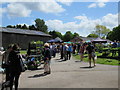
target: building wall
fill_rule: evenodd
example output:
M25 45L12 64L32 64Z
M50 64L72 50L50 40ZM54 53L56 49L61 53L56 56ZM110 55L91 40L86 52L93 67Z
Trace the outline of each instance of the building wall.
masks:
M2 32L0 32L0 47L2 47Z
M52 38L48 36L44 36L32 35L28 35L20 34L6 33L3 32L2 35L2 46L5 48L7 48L9 44L16 43L18 43L22 49L27 49L28 47L28 43L32 41L38 41L39 40L45 42L51 39Z

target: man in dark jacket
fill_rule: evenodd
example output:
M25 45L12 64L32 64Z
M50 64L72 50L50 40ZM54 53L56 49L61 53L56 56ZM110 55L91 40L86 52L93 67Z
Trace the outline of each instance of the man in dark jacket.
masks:
M22 69L20 62L21 56L20 58L20 53L18 50L17 52L18 46L19 45L15 44L12 49L12 50L9 54L9 61L10 75L10 90L12 90L13 86L13 82L15 81L15 90L19 89L18 88L18 85L19 77L21 73Z

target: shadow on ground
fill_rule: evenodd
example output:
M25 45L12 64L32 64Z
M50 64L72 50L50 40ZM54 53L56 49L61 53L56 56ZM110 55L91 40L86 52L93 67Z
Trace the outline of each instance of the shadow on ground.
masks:
M91 67L87 66L85 67L81 67L79 68L87 69L94 68L94 66Z
M49 74L45 74L44 73L40 74L37 74L33 76L29 76L28 78L35 78L42 77L47 75Z
M33 71L39 70L43 70L45 68L38 68L36 69L27 69Z

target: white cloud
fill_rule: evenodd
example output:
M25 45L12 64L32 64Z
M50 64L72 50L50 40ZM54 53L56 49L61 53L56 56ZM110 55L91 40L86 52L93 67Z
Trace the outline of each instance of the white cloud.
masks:
M7 8L7 12L9 15L10 16L22 17L26 17L30 16L31 12L32 11L28 9L23 5L19 3L10 3L12 4L8 4Z
M10 17L11 16L24 17L26 17L30 16L30 15L32 11L35 11L47 13L57 14L65 11L65 9L54 0L48 0L48 2L27 2L19 3L21 2L15 3L16 2L12 3L9 3L5 9L6 9L6 11Z
M82 21L87 21L88 19L85 15L83 16L77 16L73 18L78 19Z
M101 7L99 8L105 7L106 3L105 5L105 2L96 2L91 4L87 7L90 8Z
M109 2L111 0L97 0L97 2Z
M80 34L82 36L86 36L91 33L91 32L95 30L95 26L98 24L103 25L112 30L112 28L117 26L118 24L117 19L118 21L118 14L107 14L107 15L101 18L102 19L98 19L92 20L88 18L88 17L84 15L85 16L79 16L73 17L77 20L79 21L77 21L64 23L63 21L59 20L50 20L46 21L46 25L47 25L49 30L56 30L64 34L66 31L70 30L72 32L76 32Z
M95 3L93 3L89 5L88 8L93 8L97 6L97 4Z
M39 3L38 8L39 6L38 10L46 13L54 13L55 14L60 13L65 11L64 7L63 9L62 6L53 1L53 2L48 3L50 2L45 2Z
M99 8L100 7L104 7L106 4L103 2L99 2L101 3L98 3Z
M106 4L104 4L110 1L111 0L97 0L97 1L89 5L88 8L90 8L101 7L99 8L105 7Z
M68 6L69 6L73 3L71 2L74 2L74 0L56 0L56 1Z
M110 28L118 25L118 14L108 14L102 18L102 22L104 26L105 25L109 27Z

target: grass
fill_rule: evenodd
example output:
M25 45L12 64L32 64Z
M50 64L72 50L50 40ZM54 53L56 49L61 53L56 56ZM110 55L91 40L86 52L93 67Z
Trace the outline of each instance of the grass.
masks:
M27 51L25 50L21 50L20 53L23 54L27 54Z
M115 59L100 58L97 58L96 63L99 64L112 65L120 65L120 61L119 61ZM84 62L88 62L88 59L87 54L85 54L83 60ZM72 55L78 60L80 60L80 55ZM97 53L95 54L100 55L102 53Z

